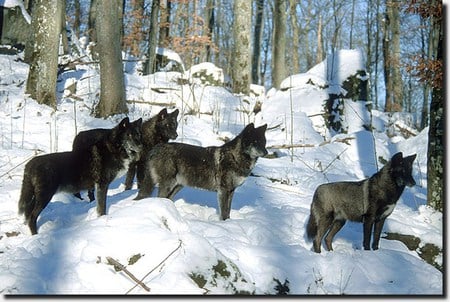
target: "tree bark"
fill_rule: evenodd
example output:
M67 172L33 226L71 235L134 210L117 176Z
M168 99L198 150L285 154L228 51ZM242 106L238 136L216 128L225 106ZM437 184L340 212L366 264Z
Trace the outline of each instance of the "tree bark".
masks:
M146 75L154 73L156 64L155 63L156 52L157 42L157 36L158 20L159 12L160 0L153 0L152 2L150 22L151 22L149 32L149 44L147 52L147 59L144 65L144 75Z
M263 24L264 10L264 0L256 0L256 18L254 28L253 48L252 63L252 83L256 84L260 84L260 76L261 54L261 48L263 28L264 22Z
M96 117L107 117L116 114L128 112L125 95L125 87L122 61L121 38L122 2L119 0L98 0L97 7L96 26L98 50L100 62L100 87L101 85L100 100L95 111Z
M233 5L234 19L233 27L234 49L232 60L232 71L233 91L236 93L240 93L248 95L250 91L251 71L251 10L251 6L252 2L248 0L235 0Z
M439 82L433 83L432 92L432 98L430 108L430 119L428 143L428 152L427 157L428 161L427 170L427 204L439 211L443 211L445 199L444 193L445 183L444 173L445 169L444 160L445 148L444 135L445 121L444 98L443 91L444 83L442 74ZM431 23L432 29L437 34L437 41L436 60L443 63L443 20L441 11L441 16L433 16ZM436 7L436 0L430 2Z
M64 1L60 0L37 0L34 4L33 14L31 27L33 31L33 48L31 54L31 61L26 88L26 92L39 103L47 105L56 109L56 85L58 66L58 54L60 38L62 20L64 12L63 8Z
M287 22L286 9L287 9L285 0L275 0L274 11L274 25L273 44L273 48L272 81L272 86L279 90L281 82L287 77L286 70L286 61L285 57L286 53L286 20Z
M399 3L394 0L386 0L386 7L383 46L384 64L384 69L386 88L385 112L402 111L403 95L403 86L400 68L400 24Z

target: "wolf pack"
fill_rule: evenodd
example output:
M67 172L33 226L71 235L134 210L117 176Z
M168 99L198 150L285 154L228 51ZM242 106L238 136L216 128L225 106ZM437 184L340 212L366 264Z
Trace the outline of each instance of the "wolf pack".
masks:
M37 220L39 216L57 192L68 192L83 200L80 191L87 191L89 200L97 202L96 211L99 216L107 214L107 196L108 188L112 181L125 175L125 190L130 190L136 178L138 192L135 200L150 198L154 189L158 187L158 197L174 200L175 195L185 186L217 192L219 220L230 219L231 204L235 190L244 183L256 164L258 158L268 155L266 147L266 136L267 124L257 127L251 122L236 136L220 146L203 147L177 142L168 142L178 137L177 131L179 109L170 112L165 108L145 122L140 118L132 122L126 116L112 129L92 129L78 133L73 141L72 151L52 153L33 157L25 166L20 197L18 204L19 214L23 214L32 235L38 234ZM328 251L333 251L332 242L335 235L344 225L347 220L363 223L363 246L364 250L378 250L381 232L386 219L392 212L405 187L416 185L411 171L416 154L404 157L402 152L397 152L380 170L370 177L359 181L345 181L321 184L315 190L310 207L309 219L305 224L306 236L312 243L312 251L320 253L323 240Z

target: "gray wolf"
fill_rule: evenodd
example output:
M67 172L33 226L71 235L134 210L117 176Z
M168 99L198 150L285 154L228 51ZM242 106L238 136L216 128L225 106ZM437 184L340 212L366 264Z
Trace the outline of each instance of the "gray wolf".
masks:
M177 125L178 127L177 117L179 112L178 109L169 114L166 108L164 108L157 114L143 123L141 127L143 150L141 156L143 156L155 145L159 143L168 142L169 139L177 139ZM75 151L88 148L100 140L105 138L111 131L111 129L96 128L80 132L75 138L73 142L72 150ZM137 162L131 162L128 169L125 184L125 189L127 190L131 189L134 177L136 173ZM93 187L88 190L88 196L90 201L95 200ZM80 193L74 193L78 198L82 199Z
M373 230L373 238L372 249L377 250L379 246L380 235L386 218L390 215L406 186L413 187L416 183L412 176L412 165L416 154L404 158L402 152L398 152L392 158L382 169L369 178L360 181L350 182L337 182L320 185L315 191L311 205L309 220L307 226L307 237L313 240L313 248L315 252L320 253L322 240L326 232L325 242L327 249L331 252L333 236L344 226L346 220L363 222L363 246L365 250L370 250L371 235Z
M202 147L180 143L169 143L157 145L149 154L146 161L146 167L144 176L139 185L139 191L136 199L141 199L150 196L156 184L159 184L158 196L171 199L185 186L193 187L217 192L219 210L221 221L230 218L231 203L235 189L243 183L255 165L258 157L267 155L265 133L267 125L255 128L253 122L245 127L239 135L221 146Z
M143 123L142 126L142 136L143 150L140 158L146 158L151 149L158 144L162 143L166 143L171 139L175 140L178 136L177 131L178 124L177 117L179 113L178 109L170 113L164 107L159 113ZM143 178L143 171L145 168L145 162L141 160L130 164L125 183L125 190L131 189L135 174L138 178Z
M32 235L37 234L37 218L50 201L55 193L60 191L72 193L96 187L97 211L99 216L106 214L106 197L109 184L116 178L125 173L130 162L136 161L139 157L142 149L141 138L141 132L142 118L131 124L127 116L103 138L86 148L74 151L47 154L32 158L25 166L20 198L19 203L19 214L24 214Z

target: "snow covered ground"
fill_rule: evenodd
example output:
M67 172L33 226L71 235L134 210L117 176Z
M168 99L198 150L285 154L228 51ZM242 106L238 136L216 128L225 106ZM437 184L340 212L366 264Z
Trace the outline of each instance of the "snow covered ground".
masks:
M387 218L383 231L413 235L421 239L421 247L428 242L443 248L443 215L426 206L426 172L427 128L408 140L398 134L391 118L379 111L373 111L372 124L375 128L373 135L349 117L349 134L331 135L323 125L323 119L315 114L321 113L325 91L309 81L327 81L320 65L308 73L289 78L289 89L282 91L269 90L267 96L239 97L220 87L177 84L174 80L179 74L170 72L140 77L136 72L126 74L127 96L131 119L151 117L164 107L181 109L177 141L204 146L223 144L223 139L235 137L248 122L255 122L256 126L267 123L267 148L274 158L260 158L251 175L236 191L232 204L231 220L219 221L215 193L189 188L181 190L174 201L154 197L136 201L137 188L124 192L123 179L114 180L108 191L107 216L96 217L96 202L83 201L65 193L57 193L38 219L39 235L32 236L17 211L24 165L33 155L70 150L76 132L97 127L114 127L124 115L95 120L90 114L99 91L99 71L86 65L62 74L58 86L60 100L56 111L35 102L23 94L29 67L14 56L0 56L0 294L161 294L184 295L250 293L259 295L286 292L296 295L442 295L444 286L442 273L419 257L417 251L410 251L401 241L381 239L379 251L362 250L362 224L348 222L335 238L333 252L313 253L311 242L305 237L305 227L314 190L319 184L342 180L355 180L369 177L383 165L379 158L387 160L399 150L406 155L417 153L413 175L418 185L412 188L406 188L391 216ZM340 62L339 77L345 79L359 63L360 57L344 52ZM107 256L115 259L149 288L150 293L108 263ZM252 111L255 101L262 101L262 111L255 115ZM68 89L73 82L78 85L72 92L85 101L75 99ZM292 150L282 147L290 144L304 145ZM436 261L442 265L442 256Z

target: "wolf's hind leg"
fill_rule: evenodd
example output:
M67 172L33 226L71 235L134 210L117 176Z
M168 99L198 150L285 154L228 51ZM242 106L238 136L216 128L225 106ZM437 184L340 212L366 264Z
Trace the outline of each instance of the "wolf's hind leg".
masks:
M173 200L173 197L184 187L181 185L176 183L176 181L167 181L165 182L161 182L159 185L158 193L158 197L165 198L167 198Z
M110 185L106 184L96 184L95 188L96 192L97 206L97 212L98 216L101 216L106 214L106 202L108 186Z
M145 198L150 197L154 189L155 184L153 180L152 179L151 175L147 174L140 175L139 170L139 166L138 168L138 172L137 176L138 182L138 195L133 199L135 200L139 200Z
M347 220L334 220L326 237L325 238L325 242L328 250L331 251L333 250L332 245L332 241L335 235L344 225L346 221Z
M40 192L36 195L35 199L35 203L34 206L29 215L30 216L25 218L28 220L28 225L32 234L33 235L37 234L37 219L40 214L42 211L48 204L56 191L57 190L51 190L53 191L44 192Z
M331 214L326 215L322 214L319 218L317 222L317 233L313 241L313 245L315 253L320 253L321 251L321 243L324 236L327 231L330 227L333 221L333 218Z

